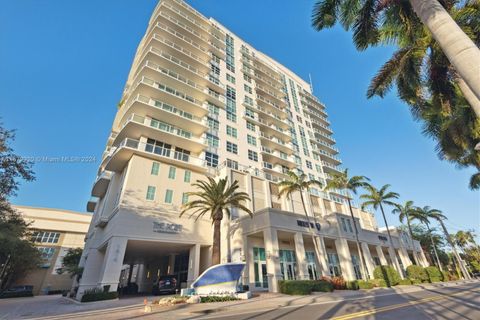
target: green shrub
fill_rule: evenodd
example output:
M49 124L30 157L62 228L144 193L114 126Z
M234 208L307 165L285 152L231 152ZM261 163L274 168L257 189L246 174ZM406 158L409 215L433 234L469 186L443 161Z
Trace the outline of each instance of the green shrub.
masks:
M412 283L412 281L411 280L406 278L407 279L403 279L399 280L399 285L411 285Z
M406 272L407 272L407 276L411 281L416 283L427 282L428 280L428 276L424 268L420 266L416 265L410 265L409 267L408 265Z
M371 281L358 280L357 282L359 289L371 289L375 287L375 284Z
M7 298L27 297L32 297L34 296L32 292L30 291L19 291L17 292L13 291L7 292L9 291L4 291L6 292L0 293L0 299Z
M387 287L387 284L385 280L383 279L373 279L369 281L376 287Z
M95 288L93 289L85 290L85 291L81 299L81 302L89 302L105 300L109 300L118 298L118 292L109 292L99 288Z
M288 280L284 281L279 281L279 288L281 293L292 295L309 295L312 291L319 292L329 292L333 291L333 284L325 280Z
M231 296L204 296L206 297L201 297L201 298L200 302L203 303L218 302L233 301L239 300L238 298Z
M447 271L442 271L442 281L450 281L450 273Z
M331 282L324 280L319 280L317 281L313 281L312 291L317 292L332 292L334 289L333 285Z
M433 283L434 282L438 282L442 281L443 277L442 274L438 268L434 266L429 266L431 267L426 267L425 270L428 276L429 282Z
M359 285L357 280L352 280L354 281L347 281L346 284L346 289L349 290L359 290Z
M400 279L398 272L392 267L390 266L386 266L382 265L375 268L374 273L374 278L377 279L383 279L388 287L394 286L398 284Z
M422 282L422 281L417 279L413 280L411 280L411 283L414 285L423 283Z

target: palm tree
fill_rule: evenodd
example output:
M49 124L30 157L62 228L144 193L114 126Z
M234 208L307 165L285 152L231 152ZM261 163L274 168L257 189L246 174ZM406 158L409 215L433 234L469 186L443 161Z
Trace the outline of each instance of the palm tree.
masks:
M279 190L278 197L286 196L287 198L292 200L292 195L296 192L300 192L301 200L304 212L309 221L309 217L307 211L306 205L303 194L304 191L308 191L311 187L316 185L322 188L322 183L316 180L307 180L306 174L302 173L298 175L293 171L288 171L287 174L289 179L284 180L277 183ZM292 206L294 206L293 201L292 202ZM293 211L295 211L293 207Z
M447 217L439 210L430 210L429 218L431 218L437 220L443 229L444 235L447 241L450 245L452 249L454 254L453 254L457 262L457 264L461 270L463 274L465 279L470 279L470 276L464 265L461 260L454 243L452 240L452 237L448 232L443 220L447 220Z
M232 207L240 209L244 211L252 217L253 212L242 203L250 200L249 194L242 192L237 192L239 186L236 180L228 186L227 178L222 178L217 181L208 176L208 181L198 180L191 185L198 189L199 191L187 193L188 197L195 197L183 205L183 209L180 214L181 217L187 212L191 212L190 217L196 216L195 221L207 214L209 214L214 226L212 260L212 265L220 264L220 249L221 239L220 235L221 223L225 214L230 217Z
M385 185L378 190L372 185L368 184L365 188L367 192L366 194L361 194L360 198L365 200L362 204L362 211L367 207L372 207L376 210L380 208L383 217L393 254L392 258L394 265L400 268L390 231L386 218L383 207L383 205L394 206L398 205L392 200L399 198L399 194L395 192L387 191L390 186L389 184Z
M353 223L355 231L355 236L357 247L358 252L359 252L361 268L362 268L362 273L368 280L368 272L366 272L367 269L365 264L363 251L360 244L358 233L358 229L354 215L351 203L352 198L348 192L356 194L358 189L365 186L369 179L364 176L353 176L349 178L348 169L346 169L341 173L332 173L332 179L328 180L326 185L324 191L337 190L347 191L348 196L346 196L349 208L350 213Z
M438 213L442 213L439 210L433 209L428 206L424 206L423 208L419 207L415 207L417 208L412 213L413 219L415 219L424 224L425 224L430 235L430 238L436 261L437 265L441 272L443 270L438 254L434 240L432 236L432 231L430 227L430 224L429 219L434 215Z
M420 262L417 253L415 249L414 239L411 224L411 219L412 221L411 213L416 209L413 205L413 201L406 201L403 205L397 204L395 209L391 211L393 214L397 214L399 215L399 219L401 223L404 223L404 220L406 220L413 250L413 255L415 260L415 264L420 266Z
M472 92L474 98L480 99L480 78L477 71L473 66L480 66L480 51L475 44L450 16L446 8L462 5L466 1L454 0L412 0L406 1L384 0L320 0L315 3L312 15L312 24L316 30L333 27L339 19L345 29L353 28L353 40L358 50L364 50L368 47L397 38L403 34L411 34L412 26L420 21L428 29L438 45L455 69L459 76L465 83L465 88ZM475 1L467 0L467 5L475 6Z
M314 233L313 233L311 224L303 194L304 191L308 191L312 186L317 186L322 187L322 183L316 180L307 180L307 177L303 172L298 175L293 171L288 171L286 175L290 178L276 183L279 188L279 192L277 196L279 198L286 195L286 198L292 200L292 209L295 213L294 203L292 197L293 193L299 192L303 208L308 224L315 250L317 256L320 254L315 237ZM314 214L315 221L316 219Z

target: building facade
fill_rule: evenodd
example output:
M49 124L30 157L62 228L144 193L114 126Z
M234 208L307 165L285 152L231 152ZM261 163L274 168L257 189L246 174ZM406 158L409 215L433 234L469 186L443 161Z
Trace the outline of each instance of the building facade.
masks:
M24 206L13 206L26 221L32 223L29 227L32 232L32 239L42 255L42 265L29 273L23 278L17 281L15 285L33 285L33 294L48 294L49 291L70 290L72 285L72 279L69 274L65 273L58 274L58 270L62 267L63 258L70 248L83 248L85 236L88 230L92 216L91 214L82 213L58 209L40 208Z
M181 0L161 0L156 7L137 50L117 112L87 208L94 216L87 235L86 249L81 263L85 270L79 286L78 296L87 288L109 285L111 290L134 280L140 291L148 292L160 275L175 274L185 287L210 265L212 238L211 222L204 219L179 218L180 206L187 201L192 182L207 177L229 177L229 181L238 180L241 191L248 192L252 200L248 205L255 215L251 218L233 208L232 217L224 221L222 228L222 261L244 261L248 264L242 281L253 289L277 291L277 280L317 278L323 275L342 275L348 279L360 278L359 255L356 249L351 218L346 206L346 194L340 191L326 193L314 188L305 193L307 212L303 209L300 194L295 194L291 199L279 198L277 183L287 177L288 170L299 170L311 178L325 183L341 164L325 106L314 96L308 83L276 61L257 50L211 18L207 18ZM423 257L418 243L403 243L397 235L392 248L378 229L373 214L354 208L369 276L373 271L374 265L390 263L400 270L410 264L414 250Z

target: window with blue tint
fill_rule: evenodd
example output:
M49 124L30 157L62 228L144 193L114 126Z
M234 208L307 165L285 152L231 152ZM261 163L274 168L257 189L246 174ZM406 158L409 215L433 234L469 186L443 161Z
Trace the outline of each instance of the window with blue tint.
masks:
M151 175L158 175L159 171L160 164L156 162L153 162L152 165L151 171Z
M189 183L191 179L191 171L186 170L184 174L184 182L185 182Z
M173 190L167 189L165 195L165 203L169 203L170 204L172 203L173 195Z
M156 187L154 186L148 186L147 189L146 199L149 200L154 200L155 198Z
M176 168L174 167L170 167L169 169L169 173L168 178L171 179L175 179L176 172Z

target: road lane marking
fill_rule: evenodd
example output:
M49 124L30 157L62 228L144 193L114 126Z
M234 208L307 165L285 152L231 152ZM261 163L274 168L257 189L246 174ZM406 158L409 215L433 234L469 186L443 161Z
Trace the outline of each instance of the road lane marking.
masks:
M420 299L415 301L411 301L404 303L396 304L379 308L375 308L347 315L331 318L331 320L345 320L352 319L364 316L372 315L374 314L392 310L416 305L429 302L443 299L447 299L448 297L466 293L462 291L463 292L458 292L450 294L444 294L426 298Z

